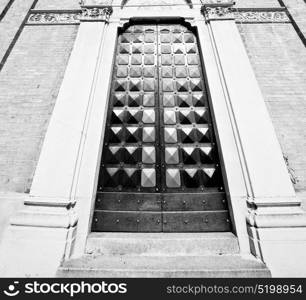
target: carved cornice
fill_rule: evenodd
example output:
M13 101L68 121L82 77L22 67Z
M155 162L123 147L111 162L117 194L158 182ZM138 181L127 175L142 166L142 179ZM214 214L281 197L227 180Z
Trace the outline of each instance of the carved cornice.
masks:
M103 21L108 22L109 20L109 18L113 11L112 7L82 7L82 12L80 20L83 21Z
M234 1L230 0L202 0L203 4L201 8L201 10L205 17L207 21L216 20L233 20L234 18L234 12L233 7L235 3Z
M27 21L27 24L32 25L39 24L37 25L50 24L79 24L80 22L80 18L81 12L60 12L34 11L30 13L30 14Z
M78 24L85 21L102 22L108 22L109 18L112 13L112 7L109 6L105 7L94 7L82 6L81 10L69 11L46 11L32 10L28 18L27 23L28 25L61 24Z
M290 20L286 12L287 11L244 11L240 10L242 11L235 11L234 13L235 19L237 23L288 23L291 21Z
M233 7L209 7L203 6L202 8L202 12L204 15L207 21L216 20L234 20L235 16L234 17L234 12L232 8Z
M201 10L204 15L207 22L214 20L234 20L238 23L289 23L290 21L286 9L282 8L273 8L257 9L259 8L249 9L245 8L241 9L237 8L233 8L234 3L226 0L220 0L219 6L217 3L218 0L206 0L206 2L212 3L203 5Z

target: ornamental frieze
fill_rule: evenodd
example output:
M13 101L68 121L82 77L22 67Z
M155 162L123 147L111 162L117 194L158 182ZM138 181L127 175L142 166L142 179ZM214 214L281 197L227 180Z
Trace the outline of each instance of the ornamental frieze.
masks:
M290 22L290 20L286 12L284 11L235 11L234 15L236 22L241 23L286 23Z
M27 21L27 24L78 24L80 21L80 13L63 13L43 12L37 12L35 13L31 13Z
M109 18L112 13L112 7L82 7L81 11L65 12L61 12L39 11L32 11L28 17L27 24L31 25L36 24L78 24L82 21L99 21L108 22Z

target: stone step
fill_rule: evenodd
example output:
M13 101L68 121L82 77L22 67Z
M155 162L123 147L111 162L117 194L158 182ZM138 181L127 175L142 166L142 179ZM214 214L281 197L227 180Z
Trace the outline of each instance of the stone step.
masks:
M86 255L79 259L74 259L64 262L57 272L57 277L67 277L88 278L92 277L113 278L135 278L139 277L144 278L204 278L227 277L271 277L270 273L264 264L252 256L243 257L238 254L234 255L229 255L186 256L147 256L119 255L115 256L101 255L96 256L92 255Z
M91 233L87 241L86 254L117 255L144 255L149 256L153 255L168 256L174 255L179 256L193 256L227 254L239 254L239 247L237 238L230 232L224 233L142 233Z

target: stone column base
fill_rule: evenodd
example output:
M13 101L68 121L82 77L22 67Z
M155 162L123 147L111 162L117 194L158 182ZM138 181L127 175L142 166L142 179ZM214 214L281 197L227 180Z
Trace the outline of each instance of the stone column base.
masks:
M74 243L76 231L76 220L71 218L71 214L67 208L56 208L46 211L46 207L26 207L26 209L19 213L11 219L11 224L7 229L4 235L0 248L0 277L54 277L58 268L63 260L71 255Z
M265 227L261 224L263 227L258 227L249 225L248 230L252 254L261 259L269 268L273 277L306 277L306 214L301 211L301 214L291 215L293 214L274 216L265 216L266 220L272 221L274 218L274 224L270 222L270 227ZM276 218L284 224L277 224Z

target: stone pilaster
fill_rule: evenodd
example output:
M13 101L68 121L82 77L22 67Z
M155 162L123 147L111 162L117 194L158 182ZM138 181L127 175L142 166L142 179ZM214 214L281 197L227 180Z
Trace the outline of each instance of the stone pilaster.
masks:
M201 10L209 27L212 42L215 48L215 54L220 67L222 79L224 83L224 92L228 100L229 111L234 121L233 127L237 134L236 141L239 152L248 198L247 202L248 210L246 217L248 232L252 253L266 263L274 276L300 276L305 273L305 266L306 254L304 250L306 246L306 217L300 206L300 202L296 197L280 147L269 115L243 43L235 23L235 13L233 9L234 1L212 1L206 1ZM284 21L288 22L288 19L284 17Z
M31 11L28 22L34 25L43 23L62 24L80 23L78 34L70 58L44 141L37 167L35 173L29 197L25 199L24 209L13 216L0 249L1 276L54 276L56 271L62 260L69 258L73 250L79 217L76 211L76 202L75 191L78 185L78 175L84 141L86 140L86 125L88 121L88 111L92 100L93 84L101 55L105 30L112 10L111 6L97 5L83 3L79 11L66 12L62 11Z

